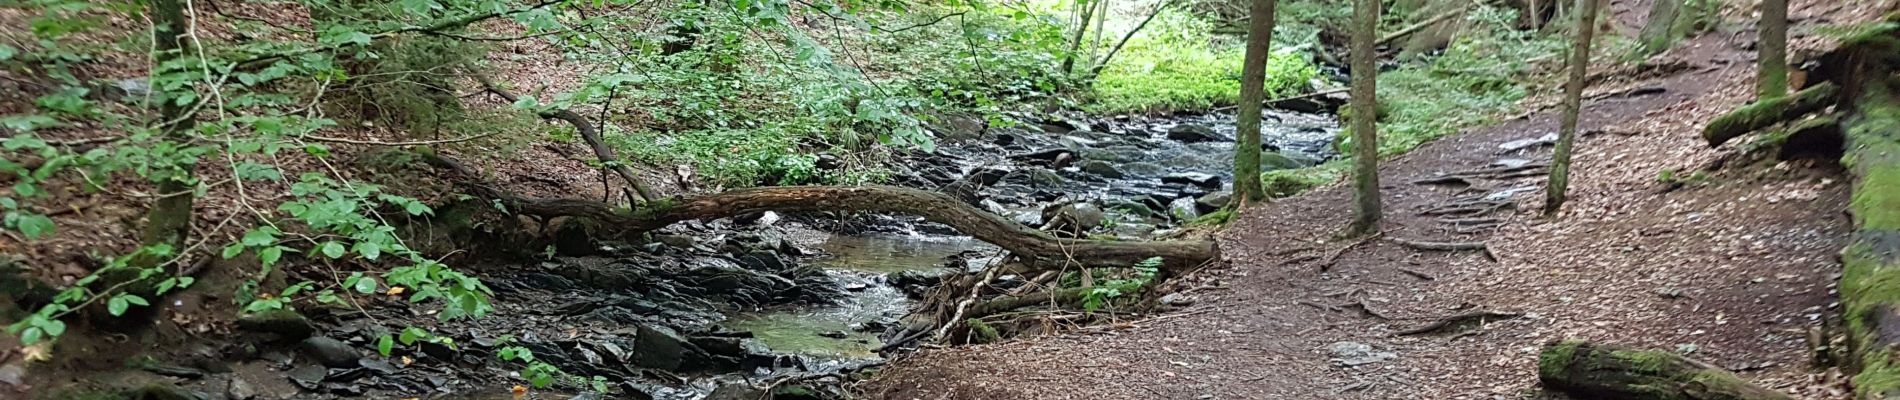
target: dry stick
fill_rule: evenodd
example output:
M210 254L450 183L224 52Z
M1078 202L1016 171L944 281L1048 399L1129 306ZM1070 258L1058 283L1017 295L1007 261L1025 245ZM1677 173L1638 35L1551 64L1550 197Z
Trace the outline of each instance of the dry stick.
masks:
M1394 336L1408 336L1436 332L1455 325L1474 320L1481 322L1492 320L1499 320L1516 318L1522 316L1522 313L1504 312L1498 312L1486 310L1479 310L1440 318L1430 324L1394 333Z
M1137 25L1122 37L1099 62L1090 69L1089 74L1091 78L1101 72L1112 59L1136 33L1140 31L1150 22L1163 11L1171 6L1173 2L1164 2L1156 5L1154 9Z
M1467 9L1461 7L1440 14L1421 22L1406 27L1388 34L1375 42L1375 46L1382 45L1392 41L1406 36L1455 16L1462 15Z
M604 169L602 173L609 170L618 175L635 191L637 200L644 201L654 199L654 195L629 167L621 163L612 149L606 145L600 136L600 132L596 130L580 115L565 109L541 111L538 114L545 119L558 119L572 124L583 139L587 141ZM502 88L485 75L475 74L474 78L489 91L512 103L518 101L518 97Z
M1356 247L1373 239L1383 236L1384 232L1375 232L1375 233L1359 239L1328 254L1319 265L1321 272L1327 272L1342 254Z
M1434 251L1482 251L1485 256L1490 260L1494 262L1499 260L1496 254L1483 242L1439 242L1417 241L1399 238L1391 238L1390 240L1397 244L1407 247L1419 250Z

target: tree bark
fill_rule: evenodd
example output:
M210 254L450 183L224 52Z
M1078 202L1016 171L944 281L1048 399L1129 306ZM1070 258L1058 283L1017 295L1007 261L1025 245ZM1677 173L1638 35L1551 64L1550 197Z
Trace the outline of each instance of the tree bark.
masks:
M1837 103L1840 92L1839 86L1830 82L1822 82L1809 87L1791 96L1768 98L1742 107L1711 120L1704 128L1702 135L1711 147L1716 147L1739 136L1787 121L1793 120L1824 109Z
M1644 55L1655 55L1667 50L1677 38L1676 19L1680 16L1683 6L1683 0L1655 0L1649 13L1647 22L1639 33L1639 39Z
M1782 97L1787 94L1787 73L1788 66L1786 61L1788 0L1763 0L1761 4L1761 19L1759 25L1757 96L1761 99Z
M636 201L643 202L654 198L654 192L635 174L633 170L619 159L613 149L605 144L598 130L581 115L565 109L542 111L539 115L545 119L557 119L571 124L588 144L600 163L603 170L611 171L622 179L636 195ZM484 75L476 75L476 79L488 91L497 95L510 102L518 101L518 97L502 88Z
M1276 0L1252 0L1250 11L1250 28L1243 60L1237 128L1238 142L1235 147L1235 172L1233 206L1237 210L1243 206L1266 198L1260 177L1261 138L1260 134L1265 94L1266 63L1270 57L1272 32L1276 16L1275 12Z
M1094 9L1093 3L1087 0L1079 0L1074 7L1080 10L1079 21L1069 43L1068 50L1064 55L1061 62L1060 69L1065 74L1073 74L1074 61L1086 34L1089 28Z
M1350 41L1351 97L1350 101L1351 119L1351 137L1353 142L1355 218L1348 230L1352 235L1362 235L1377 231L1382 215L1377 162L1379 157L1376 129L1378 103L1376 99L1377 57L1374 44L1379 18L1381 4L1380 0L1355 0L1353 28Z
M168 246L175 251L183 251L182 245L189 234L193 212L194 194L192 188L194 164L177 165L177 175L159 181L156 186L160 196L146 213L140 236L141 244L145 246ZM193 51L193 46L186 32L189 22L186 16L184 3L178 0L155 0L150 4L154 24L157 54L154 65L165 65L184 56ZM171 123L161 128L167 141L190 141L196 122L189 114L189 105L173 101L180 93L167 91L162 98L157 100L160 104L160 123ZM164 261L155 256L141 256L131 265L148 267ZM191 85L185 85L177 91L192 91Z
M1580 118L1582 94L1587 83L1590 50L1593 40L1600 0L1578 0L1576 30L1567 66L1569 74L1565 89L1559 132L1547 185L1546 201L1542 211L1547 216L1555 215L1565 201L1573 148Z
M1725 369L1668 352L1617 347L1572 340L1552 343L1546 346L1539 357L1539 380L1547 388L1582 398L1641 400L1792 400L1789 396L1751 384Z

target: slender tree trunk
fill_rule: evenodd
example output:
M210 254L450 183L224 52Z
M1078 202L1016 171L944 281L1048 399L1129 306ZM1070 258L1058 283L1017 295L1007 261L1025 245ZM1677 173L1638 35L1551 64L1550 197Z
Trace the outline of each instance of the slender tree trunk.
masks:
M1067 74L1073 73L1073 66L1078 52L1088 30L1094 10L1093 3L1086 0L1081 0L1074 6L1081 10L1080 18L1072 35L1069 44L1067 53L1062 58L1060 70Z
M1648 15L1648 20L1639 34L1639 41L1642 46L1643 54L1648 55L1658 54L1668 49L1677 38L1676 20L1680 17L1684 7L1683 0L1655 0Z
M1112 59L1128 42L1135 35L1172 4L1169 0L1163 0L1163 2L1156 4L1149 14L1119 40L1089 71L1086 79L1091 80L1101 72Z
M147 212L140 239L143 245L150 246L166 245L177 251L189 234L194 198L192 188L193 164L178 165L179 174L158 182L157 190L161 195ZM194 48L186 34L189 24L186 16L184 3L179 0L156 0L150 4L155 27L156 64L161 66L184 56ZM173 100L181 93L169 92L159 102L160 114L159 123L176 122L162 128L168 140L187 141L196 121L185 114L190 111L189 104L180 104ZM136 264L145 265L156 264L160 260L150 259ZM187 84L181 91L193 90Z
M1096 25L1090 47L1090 52L1088 57L1083 58L1083 60L1094 60L1105 44L1104 40L1106 20L1108 19L1110 3L1109 0L1097 0L1098 6L1096 14Z
M1266 97L1264 86L1267 62L1270 56L1272 31L1275 21L1275 9L1277 0L1251 0L1249 33L1243 60L1237 129L1238 142L1235 147L1235 174L1233 204L1235 209L1266 198L1260 177L1262 108Z
M1788 0L1763 0L1761 4L1761 18L1759 26L1757 96L1762 99L1780 97L1787 95L1787 64L1786 60Z
M1355 169L1354 178L1355 218L1348 231L1355 236L1377 231L1382 215L1377 162L1379 158L1376 125L1378 104L1376 99L1377 59L1374 43L1376 39L1381 4L1379 0L1354 0L1354 17L1350 49L1351 89L1350 109L1352 114L1350 124Z
M1580 0L1576 10L1576 31L1567 67L1569 72L1563 100L1563 113L1560 121L1559 136L1554 153L1547 188L1546 202L1542 212L1547 216L1555 215L1565 201L1572 154L1581 111L1581 99L1586 83L1590 49L1593 40L1596 18L1601 0Z

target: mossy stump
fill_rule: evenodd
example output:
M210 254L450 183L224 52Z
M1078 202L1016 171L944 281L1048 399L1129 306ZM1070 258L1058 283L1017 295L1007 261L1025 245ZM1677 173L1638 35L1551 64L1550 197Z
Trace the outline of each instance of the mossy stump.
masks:
M1851 72L1836 76L1853 95L1851 113L1842 120L1846 146L1841 161L1852 177L1852 199L1848 207L1855 230L1849 245L1840 255L1843 267L1840 291L1848 337L1848 368L1854 372L1853 384L1857 399L1900 399L1900 326L1900 79L1895 72L1900 70L1900 29L1889 27L1870 31L1846 40L1833 59L1846 61L1838 69ZM1900 22L1900 12L1887 16L1887 22Z
M1583 399L1672 400L1784 400L1792 397L1754 385L1727 370L1665 351L1643 350L1596 344L1584 341L1569 340L1548 344L1539 356L1539 378L1545 388Z

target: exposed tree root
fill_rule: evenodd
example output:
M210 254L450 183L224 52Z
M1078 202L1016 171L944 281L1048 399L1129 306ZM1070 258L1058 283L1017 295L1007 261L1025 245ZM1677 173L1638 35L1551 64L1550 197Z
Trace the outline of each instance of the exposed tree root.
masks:
M1479 310L1454 315L1441 318L1431 323L1418 327L1397 332L1394 336L1410 336L1444 332L1450 330L1466 330L1493 321L1512 319L1522 316L1520 313L1502 312Z

